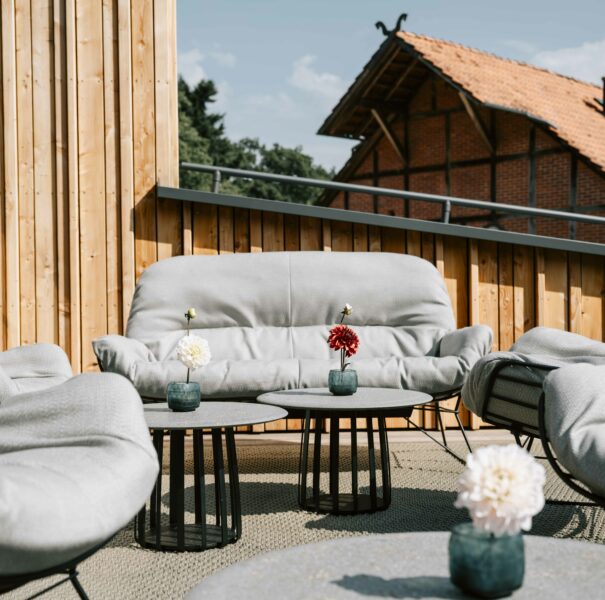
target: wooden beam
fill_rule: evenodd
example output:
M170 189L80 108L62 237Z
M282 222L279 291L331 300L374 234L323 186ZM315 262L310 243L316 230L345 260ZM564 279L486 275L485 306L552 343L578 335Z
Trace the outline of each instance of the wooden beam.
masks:
M410 74L418 62L418 59L413 59L412 61L397 80L385 98L385 101L388 101Z
M474 109L467 95L462 92L459 92L459 96L471 120L477 129L479 134L485 143L491 153L495 152L494 151L492 143L479 116Z
M536 140L536 129L534 125L531 125L529 132L529 171L528 194L528 206L532 207L536 207L536 179L537 175L536 170L536 158L535 154ZM528 233L535 234L536 232L536 221L534 217L530 217L528 220Z
M395 83L389 92L384 99L383 102L387 102L401 85L407 78L414 68L418 62L418 59L414 59ZM356 131L353 137L357 137L361 136L373 119L371 118L366 121L366 123L357 131Z
M578 160L576 155L572 154L570 156L571 163L570 166L570 177L569 200L569 212L575 212L577 207L578 170ZM577 229L577 223L574 221L569 221L569 235L570 239L576 239Z
M398 112L402 110L405 106L404 102L398 101L387 101L376 99L366 99L368 98L360 100L359 106L370 109L375 109L379 111L390 112Z
M404 165L405 165L405 152L396 136L395 132L393 131L389 122L377 109L371 109L371 113L373 117L377 122L384 135L392 146Z

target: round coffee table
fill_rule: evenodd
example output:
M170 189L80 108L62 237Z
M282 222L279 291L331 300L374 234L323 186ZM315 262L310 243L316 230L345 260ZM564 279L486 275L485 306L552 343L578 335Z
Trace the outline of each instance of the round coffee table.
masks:
M310 598L350 599L379 598L465 599L469 598L451 583L449 577L448 548L449 532L424 532L365 536L321 542L263 554L244 562L237 563L205 579L186 596L187 600L272 599L306 600ZM605 587L605 571L599 566L605 564L605 545L527 535L525 536L526 572L524 585L510 597L516 600L551 600L569 598L602 598Z
M369 513L388 508L391 500L390 462L385 418L389 416L410 417L413 407L433 401L430 395L420 392L387 388L360 388L352 396L333 396L326 387L268 392L258 397L258 402L281 407L295 413L303 413L304 419L300 456L298 502L303 509L318 513L345 514ZM342 418L351 419L350 446L351 480L350 491L341 491L339 486L340 464L340 422ZM365 419L367 433L368 493L360 493L359 476L358 427L356 419ZM329 487L327 492L321 492L321 438L325 420L329 420ZM380 452L382 494L378 495L373 419L377 419L377 429ZM308 495L307 488L308 464L312 465L312 494ZM311 419L314 419L313 456L309 456L309 440L312 428Z
M166 403L147 404L143 407L147 424L152 432L153 441L161 467L163 463L163 447L165 434L170 436L169 515L169 524L161 524L162 486L162 472L161 468L148 506L144 505L135 521L135 539L144 547L167 551L201 551L237 541L241 534L241 509L234 427L267 422L284 418L287 414L285 410L275 407L242 402L209 402L204 401L197 410L190 412L172 412ZM184 492L185 488L184 459L184 442L186 429L193 429L195 523L185 524ZM214 469L215 524L207 523L203 435L211 436ZM228 484L225 477L226 468L228 472ZM223 452L223 434L226 452Z

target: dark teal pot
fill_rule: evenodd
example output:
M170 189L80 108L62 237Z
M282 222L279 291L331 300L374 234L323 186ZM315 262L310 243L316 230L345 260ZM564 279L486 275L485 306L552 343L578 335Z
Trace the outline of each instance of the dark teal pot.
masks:
M187 412L196 410L200 405L201 392L199 384L194 382L189 383L173 382L168 384L166 392L166 398L170 409L176 412Z
M464 523L453 527L449 543L449 556L450 576L453 583L466 593L481 598L498 598L507 596L522 586L525 568L524 545L522 534L497 536L475 529L471 523Z
M329 370L328 386L331 393L338 396L346 396L354 394L357 390L358 383L356 370L348 369L342 371L339 369Z

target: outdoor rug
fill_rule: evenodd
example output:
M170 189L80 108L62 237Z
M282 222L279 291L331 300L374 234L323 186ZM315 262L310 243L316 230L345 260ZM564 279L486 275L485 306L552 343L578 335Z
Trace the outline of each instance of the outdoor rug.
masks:
M206 576L235 562L245 560L263 552L340 537L397 532L448 530L455 524L469 519L466 511L454 508L456 481L463 468L461 464L435 445L421 442L391 444L392 504L388 510L371 515L345 516L317 515L301 511L296 501L299 447L297 443L266 441L246 437L238 439L238 448L243 518L243 535L236 544L200 553L167 553L141 549L135 542L132 525L120 532L109 545L80 565L80 580L92 600L179 599ZM533 534L605 543L605 511L592 507L548 505L534 521ZM574 494L550 471L546 491L548 498L569 499ZM7 600L27 598L53 581L49 578L43 583L34 583L6 595ZM63 585L43 597L49 600L78 598L70 585ZM193 518L193 475L187 475L186 500L189 518ZM189 451L187 467L192 474L192 459ZM461 453L465 452L461 444L452 444ZM168 477L164 474L163 490L167 489ZM208 485L209 497L214 490Z

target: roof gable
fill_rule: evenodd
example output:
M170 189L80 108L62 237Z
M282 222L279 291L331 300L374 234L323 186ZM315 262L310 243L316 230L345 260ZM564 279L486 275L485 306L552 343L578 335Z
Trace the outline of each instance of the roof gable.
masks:
M390 94L390 98L403 102L420 83L420 72L413 61L417 60L425 74L427 67L437 72L478 102L488 107L522 113L533 119L543 122L544 126L599 168L605 171L605 113L596 99L602 95L598 86L587 83L527 64L501 58L491 54L454 43L408 32L398 32L387 40L391 44L383 44L322 127L320 133L361 137L363 132L356 136L353 127L347 128L347 121L360 131L361 127L356 121L362 119L363 108ZM406 82L401 89L394 90L397 74L409 69ZM396 54L386 55L396 44L404 50L405 60Z

